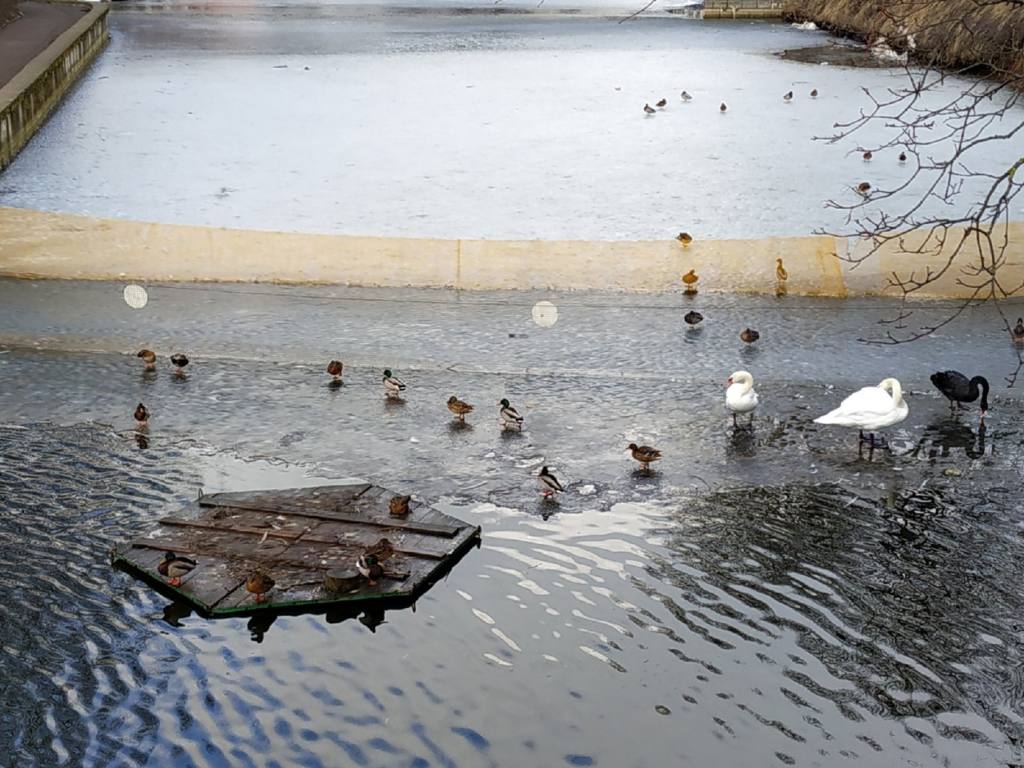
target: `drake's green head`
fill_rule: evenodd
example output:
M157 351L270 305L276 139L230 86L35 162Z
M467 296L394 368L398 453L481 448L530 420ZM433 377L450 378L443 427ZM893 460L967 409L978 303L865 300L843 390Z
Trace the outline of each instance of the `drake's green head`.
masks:
M499 404L504 407L510 407L510 403L508 399L507 398L503 398L500 402Z
M391 377L393 375L391 370L389 369L385 369L383 373L383 376L387 378Z

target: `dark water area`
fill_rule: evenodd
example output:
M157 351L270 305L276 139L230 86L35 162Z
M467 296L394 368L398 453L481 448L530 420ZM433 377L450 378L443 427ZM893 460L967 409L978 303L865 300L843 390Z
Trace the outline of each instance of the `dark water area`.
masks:
M158 314L160 302L132 316L139 336L151 321L170 337L213 347L235 338L237 360L195 354L186 380L171 377L162 340L160 370L146 375L133 355L73 352L58 346L131 336L113 313L91 318L80 309L102 286L42 285L55 293L48 320L12 311L5 326L51 349L0 348L0 589L5 597L0 610L0 744L10 765L497 766L767 766L1009 766L1024 759L1020 564L1024 549L1020 470L1023 427L1017 390L998 389L985 430L973 410L954 420L924 373L935 358L955 357L954 337L895 355L871 350L846 370L826 361L831 339L795 307L788 333L805 341L786 349L769 331L759 357L735 348L713 324L678 348L701 350L657 376L664 333L632 334L649 317L637 308L594 307L580 319L569 296L554 329L533 328L502 370L503 344L486 342L506 320L496 301L417 309L408 294L405 331L389 334L390 305L380 301L347 323L366 341L341 388L330 389L317 357L352 306L316 305L320 327L285 345L268 321L259 340L224 320L238 314L230 302L188 335L197 314L179 299L176 321ZM107 550L204 492L360 480L404 491L483 528L483 542L410 610L389 612L380 627L310 615L280 618L255 642L245 619L209 621L169 609L165 599L107 565ZM908 386L911 416L889 435L893 450L858 459L855 435L810 423L886 360ZM733 430L722 408L723 378L743 359L757 372L763 406L752 431ZM579 322L596 337L619 326L644 364L624 366L583 342L570 354ZM974 342L963 367L996 360L1006 347L978 314L960 331ZM311 316L300 293L247 299L255 317ZM376 364L390 359L410 386L404 406L384 404ZM557 506L540 502L533 476L544 462L569 486ZM510 397L528 419L523 435L502 435L495 424L499 397ZM667 458L640 474L624 449L629 439L654 443ZM848 345L850 325L879 307L852 305L826 316ZM464 323L474 344L435 347L430 339L447 323ZM453 391L478 405L465 428L454 423L442 404ZM143 448L130 412L143 399L154 413ZM718 299L709 315L728 326L740 309ZM753 304L766 332L781 308ZM583 372L558 369L570 358ZM38 292L10 303L40 302Z

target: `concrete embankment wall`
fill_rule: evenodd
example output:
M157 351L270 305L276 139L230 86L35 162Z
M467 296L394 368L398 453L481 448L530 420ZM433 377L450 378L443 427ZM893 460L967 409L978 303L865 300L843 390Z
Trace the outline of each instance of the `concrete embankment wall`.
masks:
M776 258L782 258L790 276L786 288L790 294L823 296L898 295L888 284L891 273L923 272L939 259L901 254L893 246L854 269L838 257L862 253L866 243L824 236L766 238L750 240L699 240L685 246L675 241L521 241L369 237L272 232L113 220L0 207L0 277L157 281L199 281L313 283L398 287L445 287L461 289L538 289L652 292L679 290L681 273L696 268L702 290L747 293L774 293ZM1006 286L1024 282L1024 223L1013 223L1010 230L1011 249L1000 274ZM970 277L956 266L918 295L923 297L950 298L970 295L970 289L959 282ZM975 261L963 254L963 264Z
M0 89L0 170L5 169L56 107L78 78L107 43L109 37L107 25L108 4L102 2L93 8L31 61L10 81Z
M706 0L702 15L703 19L740 19L763 18L782 18L784 9L784 0Z

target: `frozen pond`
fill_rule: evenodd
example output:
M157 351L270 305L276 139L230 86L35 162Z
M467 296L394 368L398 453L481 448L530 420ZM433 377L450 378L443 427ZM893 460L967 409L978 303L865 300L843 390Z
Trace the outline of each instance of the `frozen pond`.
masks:
M730 298L623 297L220 286L152 286L146 310L127 310L117 285L0 281L4 333L0 339L0 588L0 674L7 704L0 714L0 744L16 765L235 766L596 766L654 768L669 766L1007 766L1023 760L1020 617L1024 613L1020 397L1001 382L1015 358L990 308L978 309L933 339L897 350L857 345L885 308L882 303ZM483 543L410 611L391 612L374 633L357 620L332 625L319 616L281 618L255 644L244 619L213 622L178 614L151 590L106 567L107 549L200 492L357 480L406 490L484 528ZM854 434L810 423L848 390L896 373L909 391L910 417L890 434L894 452L858 460ZM975 409L955 421L927 381L931 370L949 366L988 374L996 393L987 430L979 430ZM721 404L724 378L738 366L754 371L764 403L753 432L731 430ZM189 378L144 373L132 351L143 344L192 354ZM539 502L532 476L545 462L570 486L557 508ZM638 473L624 449L630 439L656 444L667 456L650 476ZM405 406L387 406L378 387L381 366L393 365L410 385ZM527 416L523 435L498 433L495 401L508 396ZM532 325L530 303L542 297L559 305L559 322L547 330ZM137 443L129 413L143 399L154 413L147 444ZM453 422L443 402L453 392L478 405L465 428ZM336 354L349 363L344 387L329 389L323 362ZM700 333L682 332L679 314L692 305L709 318ZM764 333L756 350L740 350L735 331L749 323Z
M697 22L663 15L622 24L599 15L567 16L565 3L551 14L486 14L338 5L165 4L117 4L111 15L112 43L63 106L0 180L0 204L144 220L292 231L448 237L621 239L670 237L683 228L703 238L804 234L839 222L822 204L828 198L853 199L850 187L867 178L876 188L895 184L910 172L889 151L865 165L852 142L839 147L811 141L865 106L861 86L884 89L901 79L900 70L858 70L781 61L773 52L825 42L828 37L773 23ZM1007 149L995 143L970 161L979 170L1004 161ZM646 119L641 107L666 97L668 109ZM680 102L682 88L695 96L691 104ZM797 95L786 105L780 96L790 89Z

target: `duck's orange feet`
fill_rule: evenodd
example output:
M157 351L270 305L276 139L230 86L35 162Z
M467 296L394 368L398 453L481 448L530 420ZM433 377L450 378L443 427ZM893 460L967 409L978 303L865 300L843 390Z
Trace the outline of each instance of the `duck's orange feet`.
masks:
M172 586L176 586L176 587L181 585L181 581L180 577L175 577L171 579L170 578L169 584Z

